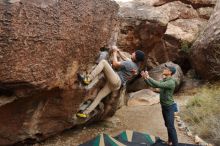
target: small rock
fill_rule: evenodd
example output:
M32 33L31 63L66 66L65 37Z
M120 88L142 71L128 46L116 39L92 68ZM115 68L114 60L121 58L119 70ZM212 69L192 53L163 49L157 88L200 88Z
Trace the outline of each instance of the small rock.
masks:
M179 112L174 112L174 118L178 117Z
M189 128L187 126L186 129L185 128L186 132L190 132Z
M117 125L121 124L121 120L117 117L115 116L110 118L109 118L105 120L104 121L105 126L108 127L117 127Z
M193 135L191 131L188 131L187 134L187 136L192 137Z
M180 122L176 122L179 124L176 124L180 127L184 124L181 120Z
M204 141L197 135L195 137L195 142L196 144L208 146L209 144Z
M175 116L176 121L178 122L182 121L181 120L180 116Z
M182 131L186 130L186 127L184 123L182 125L178 127L180 131L181 130Z

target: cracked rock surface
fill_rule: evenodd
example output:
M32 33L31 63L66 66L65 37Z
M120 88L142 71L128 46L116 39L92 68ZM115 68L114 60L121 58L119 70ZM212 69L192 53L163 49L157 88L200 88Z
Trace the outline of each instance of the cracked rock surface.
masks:
M199 34L203 30L206 25L211 13L213 9L215 2L199 1L186 1L158 0L144 1L146 0L138 1L128 1L116 0L120 6L119 14L122 20L120 27L120 31L118 35L118 46L124 50L132 52L134 50L138 48L144 51L148 55L146 63L149 69L159 65L160 64L169 61L173 61L181 66L184 70L190 68L184 65L189 59L188 54L188 50ZM195 3L200 4L198 8L194 6ZM210 2L213 6L209 6ZM160 2L160 5L155 4Z
M72 118L77 111L81 103L86 99L97 93L97 91L102 85L101 81L90 91L80 87L75 74L80 71L84 71L94 65L96 54L98 54L100 48L107 44L110 44L112 40L112 34L118 22L118 6L115 2L107 0L100 1L98 0L21 0L8 0L6 1L0 1L0 92L2 96L0 98L0 145L9 145L26 139L41 140L76 125L77 121ZM112 100L109 105L104 106L109 109L115 109L110 107L118 100Z

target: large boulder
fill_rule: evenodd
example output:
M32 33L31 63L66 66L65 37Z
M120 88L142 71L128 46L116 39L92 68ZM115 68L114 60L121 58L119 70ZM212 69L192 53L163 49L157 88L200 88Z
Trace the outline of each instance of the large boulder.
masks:
M169 59L172 60L178 64L180 65L184 72L185 74L187 70L191 68L190 60L189 57L190 51L190 47L192 44L196 39L198 35L202 30L207 23L208 22L204 19L200 18L194 18L192 19L178 19L169 23L167 26L167 29L163 37L165 43L164 43L167 49L168 54L172 55L173 57Z
M189 67L184 66L188 60L186 52L185 53L181 46L184 41L189 47L197 37L199 32L203 29L207 22L207 20L203 19L203 15L199 16L197 11L192 5L184 3L180 1L174 1L170 2L165 0L165 4L155 7L150 4L146 2L141 4L135 1L123 3L119 3L120 5L120 14L122 21L120 27L120 31L118 35L118 46L122 49L126 51L132 51L138 48L142 50L146 53L147 57L146 63L148 68L152 68L161 64L168 61L173 61L179 63L184 70L187 70Z
M177 39L178 40L183 41L181 42L186 41L188 43L193 43L195 40L198 34L201 30L207 23L207 21L203 19L199 18L196 18L192 19L179 19L175 21L169 23L166 30L165 35L167 37L172 37Z
M129 92L129 96L127 104L129 106L135 106L152 105L156 104L160 102L159 95L159 93L156 93L149 89L144 89L136 92L130 93Z
M193 45L191 49L191 60L196 71L202 78L207 79L211 79L215 80L220 78L220 27L219 29L220 23L219 19L220 15L220 1L218 1L215 8L213 13L204 31L200 34L198 38Z
M198 8L197 11L200 17L200 18L209 19L211 15L213 12L214 8L212 7L200 7L202 8Z
M95 96L98 90L102 87L101 82L97 84L89 90L79 86L77 79L77 72L84 71L88 68L94 65L95 57L101 47L107 44L114 43L114 33L117 27L117 20L118 6L115 2L107 0L61 0L57 1L53 0L10 0L6 1L0 1L0 91L1 95L0 100L0 145L6 145L27 139L33 139L40 140L63 130L79 124L77 119L73 118L78 109L80 104L87 98ZM104 115L109 115L105 111L116 110L111 106L117 103L116 99L108 97L109 102L104 101L105 107ZM101 115L99 119L105 117Z

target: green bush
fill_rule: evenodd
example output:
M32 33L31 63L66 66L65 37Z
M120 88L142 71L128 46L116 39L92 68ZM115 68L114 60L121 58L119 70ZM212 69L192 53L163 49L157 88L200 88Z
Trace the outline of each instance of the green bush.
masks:
M190 53L190 50L191 44L186 41L182 41L181 44L181 51L182 51L188 54Z
M199 135L208 141L213 143L218 144L220 143L220 85L208 85L198 90L198 92L188 103L185 110L183 111L182 116L187 123L188 123L190 127L195 133Z

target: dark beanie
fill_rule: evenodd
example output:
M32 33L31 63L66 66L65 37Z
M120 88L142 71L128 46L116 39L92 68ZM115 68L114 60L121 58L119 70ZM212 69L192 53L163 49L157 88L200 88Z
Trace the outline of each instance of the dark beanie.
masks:
M139 50L138 49L135 53L136 60L137 62L141 62L144 61L145 57L145 53L143 51Z

